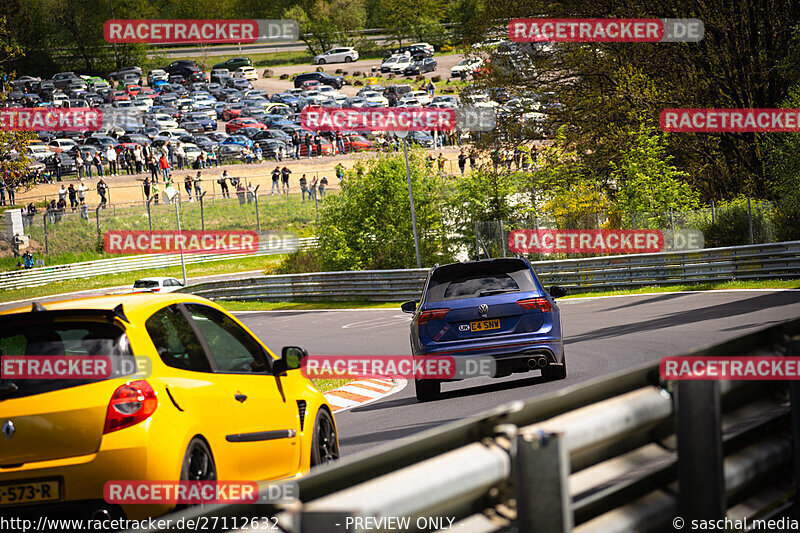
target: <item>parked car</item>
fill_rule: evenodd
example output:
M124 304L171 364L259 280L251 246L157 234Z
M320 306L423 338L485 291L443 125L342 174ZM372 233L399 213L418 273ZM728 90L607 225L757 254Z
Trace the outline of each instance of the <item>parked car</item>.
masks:
M227 83L228 80L232 78L230 71L226 68L216 68L211 71L210 80L213 83L217 83L223 86Z
M403 74L407 76L416 75L428 72L434 72L438 67L437 61L433 58L425 58L415 61L403 70Z
M456 65L451 68L450 73L450 77L456 77L465 78L470 75L476 70L484 65L484 61L479 58L465 58Z
M359 57L359 53L354 48L348 47L338 47L330 50L314 57L313 64L320 64L344 62L347 63L357 61Z
M254 67L248 66L244 66L238 68L233 74L233 78L242 78L248 80L257 80L258 76L257 72Z
M213 70L222 69L226 69L230 71L234 71L239 68L245 66L253 67L252 61L246 57L235 57L227 60L221 63L217 64L212 67Z
M341 76L336 76L323 72L309 72L297 75L294 80L294 86L298 88L302 87L304 82L308 80L316 80L323 84L328 85L336 89L341 89L344 84L344 78Z
M165 70L161 69L154 69L149 71L147 75L147 86L153 87L155 82L160 81L166 82L169 78L169 74Z

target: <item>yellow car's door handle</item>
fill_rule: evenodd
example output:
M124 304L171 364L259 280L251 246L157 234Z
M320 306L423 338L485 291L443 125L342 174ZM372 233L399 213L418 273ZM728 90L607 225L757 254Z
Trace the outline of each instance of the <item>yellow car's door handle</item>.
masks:
M247 398L247 395L239 393L238 393L234 396L236 400L243 403Z

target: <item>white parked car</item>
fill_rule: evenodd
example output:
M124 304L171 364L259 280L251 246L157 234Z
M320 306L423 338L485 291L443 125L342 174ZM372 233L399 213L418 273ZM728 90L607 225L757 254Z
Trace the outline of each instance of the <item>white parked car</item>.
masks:
M475 95L471 95L465 98L464 101L466 105L474 107L491 108L498 107L499 103L493 100L487 95L483 94L477 94Z
M192 143L183 143L182 147L184 151L186 160L190 165L195 161L202 151L198 146Z
M242 78L248 80L258 80L258 76L257 72L255 68L250 66L244 66L238 68L233 74L233 78Z
M343 62L353 62L358 60L359 54L354 48L348 47L339 47L328 51L315 57L313 63L316 64L321 64Z
M28 146L29 156L30 157L37 160L41 160L52 155L53 153L52 149L42 143L33 143Z
M368 103L375 104L379 104L383 106L388 107L389 103L388 99L381 93L376 91L365 91L360 93L360 96L364 98Z
M145 118L145 126L155 127L164 130L172 130L178 128L178 123L169 115L161 113L156 113Z
M427 91L417 90L419 91L413 91L407 94L406 94L404 98L414 98L424 106L432 102L432 98Z
M159 69L155 69L148 72L147 78L147 82L148 86L152 86L157 81L162 81L166 82L169 78L169 74L165 70Z
M72 149L74 147L78 146L77 142L71 139L65 138L57 138L50 142L49 145L51 149L68 150Z
M402 74L405 69L413 65L415 63L411 57L402 57L396 62L390 65L390 72L396 74Z
M133 290L139 292L167 293L175 291L183 287L183 284L177 279L170 277L149 277L134 281Z
M484 65L484 61L479 58L468 58L463 60L451 68L451 77L460 77L469 75L479 68Z
M391 68L399 61L408 58L402 54L395 54L383 60L380 67L380 72L383 73L391 72Z

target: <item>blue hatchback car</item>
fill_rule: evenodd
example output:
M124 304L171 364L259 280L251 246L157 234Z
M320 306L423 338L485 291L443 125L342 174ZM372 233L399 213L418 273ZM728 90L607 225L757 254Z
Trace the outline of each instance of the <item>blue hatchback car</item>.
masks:
M566 371L560 315L555 298L566 295L566 290L558 285L545 290L530 263L524 258L499 258L436 266L429 272L419 304L413 301L402 304L403 311L414 314L410 336L413 355L418 358L429 356L451 356L456 358L491 357L495 363L494 377L503 377L511 374L539 370L547 380L565 379ZM433 379L416 379L415 383L417 400L422 401L436 400L440 395L441 382Z

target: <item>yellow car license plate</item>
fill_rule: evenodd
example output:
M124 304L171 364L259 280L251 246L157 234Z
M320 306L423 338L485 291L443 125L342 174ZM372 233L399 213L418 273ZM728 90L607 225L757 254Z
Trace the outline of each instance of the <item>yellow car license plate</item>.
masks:
M500 329L500 319L493 319L489 320L475 321L470 323L470 330L473 332L484 331L491 330Z
M60 485L58 480L46 480L0 485L0 506L15 505L47 501L54 501L60 499Z

